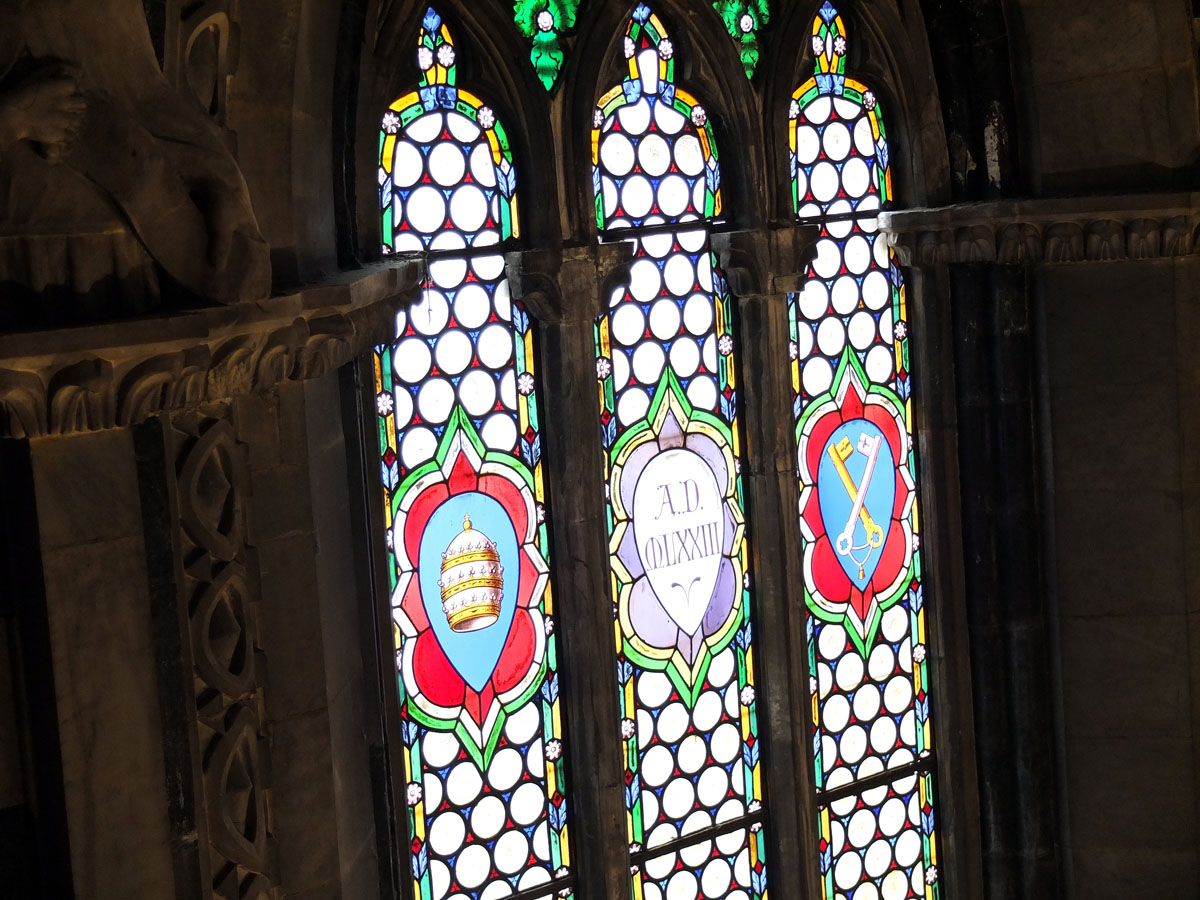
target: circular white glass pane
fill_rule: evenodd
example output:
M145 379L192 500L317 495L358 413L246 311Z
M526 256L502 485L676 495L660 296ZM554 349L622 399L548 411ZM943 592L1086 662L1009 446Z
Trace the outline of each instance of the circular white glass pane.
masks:
M449 316L449 306L445 296L439 291L432 289L426 289L422 294L422 300L409 309L409 318L414 328L421 334L432 336L441 332L446 326Z
M711 376L696 376L688 387L686 393L689 400L695 408L711 411L716 410L717 400L717 389L715 381Z
M633 263L630 269L630 281L629 290L631 295L639 302L646 303L657 297L661 291L662 281L662 275L658 264L652 260L643 258Z
M893 374L893 366L894 360L890 348L880 345L868 352L865 366L867 374L873 382L884 383L890 380Z
M617 116L622 128L627 134L635 136L641 135L648 127L651 116L651 111L647 99L643 97L635 103L623 106L617 112Z
M451 198L450 209L451 217L456 227L469 234L473 233L482 227L487 218L488 210L487 198L479 187L472 185L462 185L455 190Z
M671 164L671 149L667 142L661 135L652 133L644 137L639 144L637 150L637 157L643 172L652 177L658 177L665 173Z
M822 203L829 201L837 194L839 181L837 168L831 162L823 161L813 167L810 179L811 190L815 198Z
M845 199L839 199L828 205L827 213L831 216L846 216L846 218L828 222L827 227L830 236L840 240L848 235L853 228L854 222L848 217L852 210L850 203Z
M415 230L426 234L430 234L440 229L446 221L446 203L441 191L427 184L415 189L410 196L407 206L407 216L409 222Z
M669 253L674 243L674 237L668 233L662 233L641 237L641 245L652 258L660 259ZM651 216L646 219L645 225L662 224L661 216Z
M430 348L423 339L412 337L401 342L395 351L393 363L396 374L402 381L413 384L422 380L430 370L432 360Z
M858 305L860 294L858 283L853 276L843 275L834 282L832 293L832 307L840 315L849 315Z
M459 258L443 258L434 261L429 264L430 277L437 286L445 290L450 290L460 285L465 278L468 266L466 260Z
M405 135L418 144L428 144L440 137L443 127L443 118L441 112L436 111L426 113L411 122L405 129Z
M659 186L658 193L659 206L664 214L670 217L674 217L681 214L687 209L689 200L689 190L687 182L680 175L672 174L663 179Z
M870 183L870 170L864 159L860 157L854 157L844 164L842 172L842 182L848 196L855 199L859 198L866 194Z
M435 351L435 358L438 368L448 375L456 375L465 370L470 364L473 353L472 342L466 333L457 329L453 329L442 335L438 340Z
M457 293L454 300L454 313L459 325L469 329L476 329L485 323L491 312L491 302L487 292L482 286L476 283L472 283L463 286Z
M685 326L690 333L698 337L703 337L712 327L714 314L713 301L707 296L700 293L695 293L687 301L684 307L683 318Z
M674 145L674 155L677 167L683 174L693 177L697 176L704 170L704 159L702 146L697 136L691 133L680 136Z
M621 344L628 346L632 346L640 341L643 335L645 327L645 318L641 309L635 303L622 303L612 315L611 326L613 338Z
M632 170L635 159L635 152L632 144L626 134L619 132L612 132L602 137L600 145L600 160L606 171L612 175L619 178L625 176Z
M445 422L448 418L454 402L455 393L453 385L445 379L438 378L427 381L419 391L417 405L421 415L425 420L433 424L440 424Z
M486 187L496 187L497 181L494 160L489 144L483 143L475 146L471 151L469 160L471 173L476 182Z
M651 184L644 176L636 175L627 178L621 188L621 201L626 213L631 217L635 219L643 217L650 211L654 198L654 193Z
M856 313L851 317L849 325L849 339L856 350L864 350L873 343L876 335L875 321L870 313L864 310Z
M654 104L654 119L660 130L668 135L674 135L682 131L687 121L683 115L665 103L660 101Z
M817 253L812 265L813 270L820 278L828 280L835 276L841 266L841 252L837 243L831 239L823 238L817 241Z
M627 385L630 375L630 366L627 354L619 349L613 347L612 362L612 374L614 390L619 391Z
M509 413L501 412L494 414L486 420L480 432L484 442L489 448L506 452L511 450L515 447L517 440L517 427Z
M812 321L818 320L825 315L829 307L829 292L824 282L814 279L808 279L799 297L799 306L801 315L806 319ZM819 244L818 249L819 254L824 248ZM836 245L833 245L833 252L837 252ZM832 244L832 242L823 242L821 244Z
M827 156L832 160L839 161L846 158L850 151L851 145L851 137L850 132L846 125L839 121L835 121L826 125L822 137L823 147Z
M656 384L662 372L665 360L663 350L659 344L649 341L641 344L633 354L633 374L642 385L652 386Z
M424 172L424 159L416 146L408 141L397 141L394 152L392 178L395 186L403 188L410 187L419 181Z
M682 249L690 253L695 253L704 248L707 242L707 234L704 230L698 229L691 229L693 230L680 231L676 233L676 237Z
M656 708L662 705L670 695L673 688L669 678L662 673L652 672L645 672L637 678L636 693L641 703L650 708Z
M863 116L854 124L853 138L855 147L858 153L866 157L875 155L875 141L869 117Z
M649 406L649 398L645 391L639 388L628 388L620 397L617 407L618 418L622 425L629 425L643 418Z
M843 252L847 269L853 274L860 275L866 272L871 263L871 246L863 235L854 235L846 241Z
M676 340L670 350L670 360L672 369L680 378L689 378L698 370L700 361L700 351L696 342L690 338L684 337Z
M513 335L507 326L496 323L483 329L479 337L477 350L480 360L484 365L494 369L498 369L505 365L511 358L513 353Z
M511 320L511 294L509 285L506 278L496 286L493 296L493 303L497 316L502 320L507 322Z
M820 357L813 357L803 364L801 378L805 391L810 395L814 396L822 393L829 388L832 381L832 371L828 362Z
M436 450L437 440L433 432L423 427L417 427L406 431L401 444L401 457L406 467L411 469L431 458Z
M862 294L865 305L871 310L879 310L886 306L891 299L890 280L884 272L875 269L864 277Z
M494 376L483 370L476 369L465 375L459 385L459 398L467 412L472 416L479 417L484 415L492 410L496 401L496 384Z
M466 172L466 160L460 147L452 142L444 141L438 143L429 154L429 172L436 183L445 187L453 187L459 184Z
M802 165L811 164L819 155L821 144L820 136L815 128L810 125L801 124L796 127L796 146L797 162Z
M810 123L817 125L824 123L829 117L832 107L831 98L828 96L820 96L806 105L803 110L804 118Z
M601 181L602 187L602 195L604 214L607 217L611 217L616 211L618 199L618 192L614 181L606 175L602 177Z
M817 333L817 344L822 354L829 357L838 357L845 344L845 328L839 318L831 316L826 318L820 323Z
M477 124L458 112L447 112L447 124L451 133L456 139L464 144L470 144L480 137L481 131Z
M652 334L661 341L668 341L676 336L680 328L681 314L678 304L670 298L661 298L653 304L650 311L649 322Z
M408 389L399 386L393 393L394 401L394 408L392 413L397 430L403 429L412 419L413 409L413 401L412 396Z
M664 279L668 290L676 296L684 296L692 292L696 286L697 274L690 258L682 253L678 253L669 257L664 268Z

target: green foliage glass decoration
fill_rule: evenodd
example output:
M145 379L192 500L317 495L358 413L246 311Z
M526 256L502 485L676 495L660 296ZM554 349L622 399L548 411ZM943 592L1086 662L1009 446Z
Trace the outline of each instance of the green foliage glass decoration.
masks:
M537 74L547 91L553 91L564 60L562 37L565 32L574 27L580 0L518 0L514 5L515 23L523 35L532 41L530 58Z
M757 34L759 29L768 24L770 15L768 0L715 0L713 7L720 15L730 36L740 44L740 56L747 78L752 79L760 58Z

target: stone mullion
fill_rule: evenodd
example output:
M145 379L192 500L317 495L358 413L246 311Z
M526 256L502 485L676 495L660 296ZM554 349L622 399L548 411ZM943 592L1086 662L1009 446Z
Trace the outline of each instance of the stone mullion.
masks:
M791 885L803 884L819 894L818 824L815 810L811 744L812 696L807 660L798 506L788 344L787 294L746 294L736 298L739 321L741 424L745 442L743 475L747 496L747 515L753 553L753 611L759 655L757 689L766 712L759 723L766 735L767 843L773 854L766 860L772 889L789 895Z
M1055 770L1045 762L1055 758L1050 634L1047 625L1040 530L1029 526L1041 520L1034 354L1027 270L1010 266L951 266L959 452L962 492L962 536L973 695L973 719L980 783L988 788L981 796L980 825L983 849L983 881L987 894L1036 900L1058 896L1057 822Z
M562 638L563 696L567 717L564 742L568 766L572 868L579 900L619 900L630 895L630 880L620 731L606 524L604 464L599 436L600 411L595 373L594 319L604 308L613 275L627 270L627 246L610 245L555 254L511 254L508 261L514 296L521 297L539 324L543 455L551 513L552 563L556 621Z
M227 900L267 900L275 885L267 780L268 771L261 656L256 623L258 584L252 549L247 545L246 516L249 488L245 446L237 442L223 407L205 413L181 413L164 424L174 519L175 569L181 636L181 676L190 679L190 732L186 737L194 751L194 806L201 864L199 894L191 886L176 885L189 896ZM168 771L168 782L187 783L186 773Z

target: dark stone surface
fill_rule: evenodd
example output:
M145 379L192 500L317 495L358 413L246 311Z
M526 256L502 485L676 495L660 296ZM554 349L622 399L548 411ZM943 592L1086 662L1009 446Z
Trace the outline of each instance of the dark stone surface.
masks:
M1045 616L1040 534L1030 524L1038 521L1039 507L1031 309L1023 270L964 265L952 270L958 394L959 464L963 481L963 546L973 686L975 693L975 738L980 785L984 875L987 896L1047 900L1059 897L1052 693L1049 638Z

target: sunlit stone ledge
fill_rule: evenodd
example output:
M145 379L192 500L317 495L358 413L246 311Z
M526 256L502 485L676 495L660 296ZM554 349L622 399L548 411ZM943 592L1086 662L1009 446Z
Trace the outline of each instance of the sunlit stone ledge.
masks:
M108 323L0 336L0 437L21 438L133 425L160 411L267 390L286 380L298 381L322 376L393 336L396 311L416 300L424 267L418 260L403 260L345 273L295 292L251 303L182 311Z

